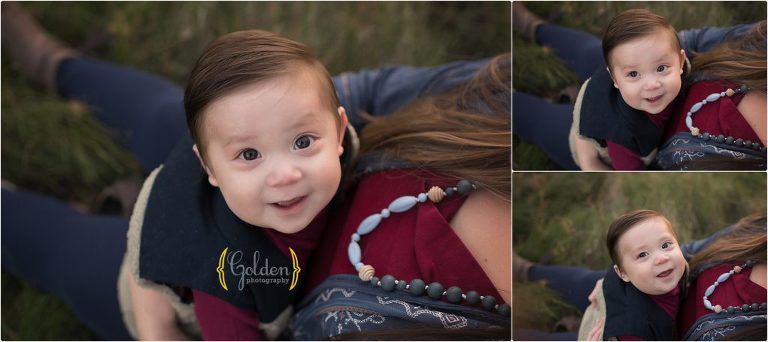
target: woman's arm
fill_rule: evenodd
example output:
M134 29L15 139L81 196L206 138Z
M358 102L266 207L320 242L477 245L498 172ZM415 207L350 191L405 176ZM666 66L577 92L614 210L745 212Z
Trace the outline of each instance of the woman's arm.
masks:
M692 29L678 32L678 36L681 44L687 55L692 57L699 52L704 52L709 50L722 42L733 40L743 35L752 28L755 24L742 24L727 28L715 27L705 27L696 29Z
M459 61L435 67L389 66L373 70L363 70L356 72L345 72L333 79L341 105L345 107L349 122L359 131L365 123L360 116L361 111L375 116L388 114L396 111L421 96L444 92L471 79L490 59L475 61Z
M766 100L766 95L757 91L748 92L740 102L737 108L749 125L755 132L763 145L766 145L766 117L767 113Z

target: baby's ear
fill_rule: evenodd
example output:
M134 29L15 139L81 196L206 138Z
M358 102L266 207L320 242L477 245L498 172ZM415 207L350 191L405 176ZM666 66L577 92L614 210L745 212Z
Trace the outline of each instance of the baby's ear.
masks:
M341 156L344 150L343 146L343 142L344 136L347 130L348 120L344 106L339 106L337 110L340 118L339 136L338 145L338 155Z
M614 264L613 269L618 276L624 281L626 282L630 282L630 281L626 273L622 272L618 267L619 266L615 265Z
M205 163L203 158L202 157L196 144L195 145L194 143L192 148L199 161L201 165L201 166L208 176L208 180L211 185L215 187L219 187L216 179L214 175Z
M606 69L609 74L609 76L613 82L613 86L618 89L619 88L614 79L612 74L610 70L610 67L607 66Z
M681 67L680 74L682 75L686 67L686 54L684 49L681 49L680 52L680 56L681 58L680 63Z

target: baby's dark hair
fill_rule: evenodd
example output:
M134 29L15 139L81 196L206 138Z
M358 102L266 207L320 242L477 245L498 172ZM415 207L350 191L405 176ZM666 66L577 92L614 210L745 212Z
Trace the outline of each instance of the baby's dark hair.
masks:
M669 31L674 37L678 52L681 48L681 44L679 38L675 29L665 18L646 9L631 9L620 13L613 18L606 28L603 37L602 44L604 59L610 70L611 67L610 55L614 48L624 43L639 37L648 35L660 29Z
M624 233L637 224L652 218L661 218L666 224L675 238L677 237L670 221L663 215L655 211L646 209L642 209L629 212L622 215L613 221L609 227L606 237L606 243L612 262L620 268L621 268L619 255L618 256L617 247L618 241Z
M241 87L273 79L289 73L299 67L308 67L320 77L324 95L324 103L335 113L339 103L331 77L324 65L318 60L307 46L274 33L260 30L246 30L231 33L221 36L209 44L198 59L191 72L184 95L184 103L189 131L193 140L197 145L202 157L204 157L204 149L202 138L202 130L203 114L207 105ZM338 124L341 120L335 115Z

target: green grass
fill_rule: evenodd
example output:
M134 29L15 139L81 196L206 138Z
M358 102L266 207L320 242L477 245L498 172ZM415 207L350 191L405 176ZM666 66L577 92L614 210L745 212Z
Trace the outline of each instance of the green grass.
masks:
M524 2L527 8L549 22L591 33L598 37L602 37L602 31L614 15L631 8L647 8L667 18L678 31L706 26L731 26L736 24L757 22L766 18L766 2L669 2L665 1L651 2L537 2ZM576 75L566 69L548 48L535 45L525 40L519 34L513 34L513 86L515 90L555 100L559 91L567 86L579 84ZM513 169L518 170L556 170L561 169L554 163L541 163L548 158L540 148L529 143L515 138L513 148Z
M307 44L332 73L397 64L428 66L464 59L479 59L511 51L511 4L506 2L437 3L419 2L291 2L279 3L257 2L24 2L23 6L31 11L49 31L72 46L80 49L88 55L159 74L182 86L194 62L206 44L219 35L236 30L258 28L272 31ZM86 203L106 185L124 177L142 173L137 162L128 151L116 143L111 131L99 125L85 106L58 98L33 85L25 76L18 73L5 52L2 61L2 177L25 189L50 195L66 201ZM95 337L78 324L63 303L2 272L2 339L91 339Z
M601 270L611 265L605 245L605 234L611 221L619 215L630 210L643 208L657 210L670 219L681 243L703 238L749 214L766 211L766 173L546 173L516 172L513 176L513 228L514 236L513 249L515 253L530 260L551 264L578 266ZM547 331L561 315L576 313L574 309L564 309L552 295L543 292L541 284L526 284L515 282L513 286L514 310L513 321L516 327L528 327ZM531 312L528 308L548 306L548 312Z

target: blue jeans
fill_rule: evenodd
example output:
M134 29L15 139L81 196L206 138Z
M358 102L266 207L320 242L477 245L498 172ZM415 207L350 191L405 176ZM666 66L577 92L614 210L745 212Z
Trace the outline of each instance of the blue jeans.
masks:
M572 121L573 106L568 104L553 104L535 96L519 92L513 92L513 133L521 138L542 148L546 154L562 168L568 170L577 170L578 166L574 162L569 149L568 135ZM580 82L586 81L604 62L601 42L599 38L588 33L552 24L545 24L538 27L536 33L536 43L550 47L559 60L578 76ZM752 28L753 24L745 24L727 28L708 27L678 32L682 47L686 50L687 56L692 57L698 52L707 51L721 42L736 39Z
M2 189L2 268L40 288L61 297L80 320L100 337L107 340L124 340L131 339L123 323L116 292L118 271L125 251L128 219L79 213L62 201L32 193ZM187 128L183 103L183 89L166 79L130 68L98 60L74 58L62 62L57 73L57 91L62 96L83 101L92 109L97 119L117 133L117 139L137 157L147 172L159 166L167 157ZM488 60L457 62L435 67L388 66L380 69L343 74L333 79L342 105L346 108L351 123L360 129L364 125L359 112L365 111L372 115L383 115L399 109L420 96L439 93L469 80Z

